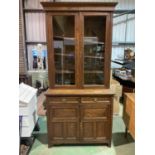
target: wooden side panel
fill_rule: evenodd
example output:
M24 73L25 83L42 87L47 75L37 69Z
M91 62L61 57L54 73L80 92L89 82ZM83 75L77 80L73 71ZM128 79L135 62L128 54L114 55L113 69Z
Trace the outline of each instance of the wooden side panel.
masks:
M131 113L129 127L129 131L133 138L135 138L135 108L134 105Z
M131 114L133 106L132 107L133 102L128 98L126 100L126 112L129 116Z
M126 97L123 99L125 99L123 111L123 119L126 126L126 129L129 130L129 131L133 138L135 138L135 102L133 93L127 93L123 96Z
M132 93L128 95L128 100L127 98L129 106L128 104L126 107L127 114L128 113L130 113L129 130L129 131L133 138L135 138L135 101L134 97L135 97L133 93Z

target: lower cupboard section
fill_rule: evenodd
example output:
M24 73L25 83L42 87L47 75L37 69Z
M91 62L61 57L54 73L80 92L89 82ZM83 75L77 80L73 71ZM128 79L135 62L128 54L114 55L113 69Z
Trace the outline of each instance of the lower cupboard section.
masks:
M95 102L94 103L94 99L89 98L88 102L81 103L79 97L78 99L78 103L74 102L75 103L69 103L65 100L66 103L59 102L55 99L58 102L48 102L47 105L47 109L48 131L48 141L49 147L55 144L91 144L95 143L102 144L106 144L111 145L112 121L112 98L108 97L108 100L106 96L106 103L104 100L99 102L96 102L99 100L95 98ZM72 100L74 100L73 98L72 96ZM49 98L48 101L50 101Z

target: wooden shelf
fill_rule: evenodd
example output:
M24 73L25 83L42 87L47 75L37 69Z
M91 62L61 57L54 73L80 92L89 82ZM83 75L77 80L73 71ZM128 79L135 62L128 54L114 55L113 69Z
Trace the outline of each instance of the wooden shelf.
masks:
M56 73L59 74L72 74L76 72L74 71L64 70L60 71L62 70L56 70Z
M83 56L86 58L101 59L104 59L104 57L98 56ZM76 55L67 54L55 53L55 55L62 56L74 57Z
M103 45L106 43L102 42L96 40L92 40L96 37L84 37L84 45L88 45L97 44ZM73 45L74 42L75 44L76 39L72 37L68 37L58 36L54 36L54 40L59 40L66 41L67 44L67 42L71 44L69 45Z
M84 40L84 45L89 45L96 44L94 45L98 44L103 45L106 44L104 42L92 41L88 41Z
M95 73L99 74L100 72L100 74L104 72L102 71L90 70L92 71L84 71L85 74L91 74L89 73L93 74L97 74Z
M71 37L67 37L59 36L54 36L54 39L57 40L62 40L62 41L66 40L71 41L75 41L75 38Z
M54 55L62 56L75 57L74 53L73 55L71 54L66 54L56 53Z
M104 57L98 56L83 56L86 58L91 58L100 59L104 59Z

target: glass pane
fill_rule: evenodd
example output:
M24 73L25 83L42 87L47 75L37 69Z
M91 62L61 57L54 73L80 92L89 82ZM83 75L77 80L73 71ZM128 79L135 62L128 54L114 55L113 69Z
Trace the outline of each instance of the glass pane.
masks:
M74 16L54 16L53 19L53 32L54 48L54 52L55 70L55 81L56 85L75 85L75 31L75 23Z
M84 84L89 85L99 85L99 84L103 85L104 83L104 53L105 35L105 26L106 22L105 21L105 17L99 16L85 16L84 19Z

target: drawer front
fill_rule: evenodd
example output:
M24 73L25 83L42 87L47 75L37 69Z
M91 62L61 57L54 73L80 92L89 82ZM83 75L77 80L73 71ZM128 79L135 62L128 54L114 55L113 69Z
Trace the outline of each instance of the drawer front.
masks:
M78 116L78 108L73 106L72 107L68 106L64 107L60 106L62 107L52 107L50 111L50 118L52 118L52 120L55 119L74 119L72 118L76 119Z
M111 116L110 113L110 105L103 105L95 104L97 105L93 104L90 104L86 105L80 106L80 111L82 120L89 119L93 120L96 119L96 120L101 119L108 119L108 115L109 117Z
M79 103L80 102L80 98L76 97L49 97L48 100L49 103Z
M82 97L81 99L81 103L110 103L110 97Z

